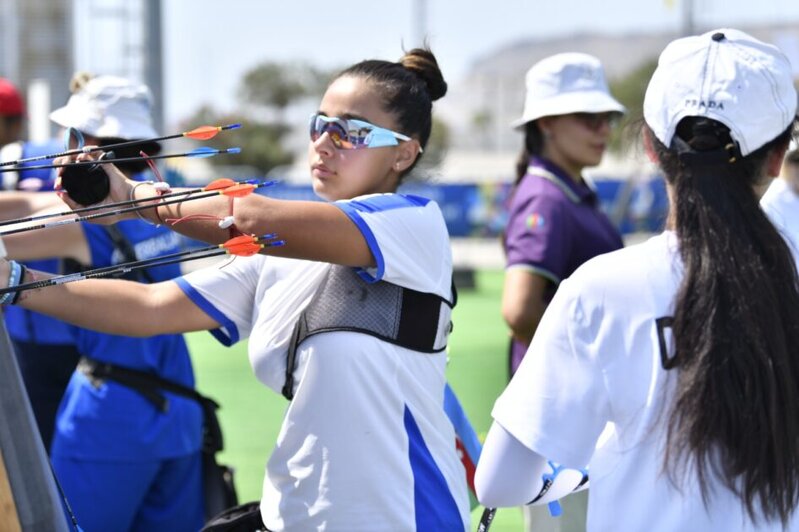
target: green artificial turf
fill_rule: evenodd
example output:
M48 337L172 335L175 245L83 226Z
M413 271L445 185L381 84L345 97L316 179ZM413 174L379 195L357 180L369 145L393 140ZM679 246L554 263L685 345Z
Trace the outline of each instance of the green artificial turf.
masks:
M234 466L237 491L241 502L257 500L260 496L265 464L278 434L287 401L257 382L250 368L244 341L231 348L223 347L206 332L187 335L196 374L198 389L216 400L221 406L219 416L225 439L225 449L218 457L220 461ZM499 313L502 282L502 271L477 271L476 290L460 290L458 303L453 314L454 329L450 338L448 378L478 434L483 439L491 421L490 414L494 401L507 383L507 332ZM491 528L492 532L522 530L521 512L517 509L503 509L498 512ZM476 529L482 510L478 508L472 513L472 530Z

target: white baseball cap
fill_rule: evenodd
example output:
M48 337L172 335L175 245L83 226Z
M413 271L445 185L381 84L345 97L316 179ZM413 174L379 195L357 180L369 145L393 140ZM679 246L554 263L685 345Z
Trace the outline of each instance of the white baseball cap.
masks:
M762 42L739 30L725 28L710 31L702 35L682 38L671 42L660 55L657 67L649 83L644 100L644 119L656 136L665 146L670 146L678 123L686 116L708 117L722 123L730 129L732 139L738 143L741 154L745 156L777 137L795 120L797 109L797 94L789 61L776 47Z
M50 119L63 127L71 127L89 135L101 138L112 137L126 139L142 139L158 136L152 125L151 111L152 105L152 95L148 87L117 76L98 76L91 79L70 97L66 105L50 113Z
M571 52L553 55L541 60L529 69L526 75L526 96L522 117L511 123L514 128L519 129L527 123L543 117L562 115L581 112L590 113L617 112L622 113L626 111L625 107L611 96L601 62L595 57L587 54Z

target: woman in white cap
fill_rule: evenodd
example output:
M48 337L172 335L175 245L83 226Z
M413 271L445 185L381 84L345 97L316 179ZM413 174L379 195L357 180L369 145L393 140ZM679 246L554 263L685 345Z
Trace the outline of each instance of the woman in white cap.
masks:
M527 93L522 117L514 122L515 127L524 132L524 142L517 166L517 177L511 196L508 224L504 233L506 268L502 301L502 314L511 331L509 354L510 376L517 370L546 307L560 283L585 261L597 255L621 248L623 243L619 232L601 210L596 193L583 176L583 169L599 165L606 149L614 122L626 109L610 95L601 62L596 58L585 53L561 53L543 59L530 68L526 76ZM563 519L552 519L545 508L524 508L527 530L579 530L584 528L585 493L569 499Z
M643 132L646 149L664 172L671 205L666 231L644 243L591 259L562 284L546 311L522 365L493 408L493 421L477 468L477 495L485 505L506 506L559 497L574 487L561 483L557 493L540 494L547 458L572 469L590 464L588 530L649 531L698 530L798 530L799 522L795 512L799 499L799 322L799 281L788 245L760 209L756 190L778 173L797 118L797 97L789 61L778 49L737 30L723 29L674 41L664 49L645 95Z
M148 338L138 338L102 333L63 324L81 358L75 370L76 359L61 345L58 353L37 341L51 333L53 318L21 308L27 314L35 340L17 345L26 347L17 357L32 359L24 363L26 385L40 393L63 394L57 413L50 452L54 471L79 524L84 530L123 531L132 530L195 532L204 523L203 486L201 455L203 416L200 405L191 399L161 392L157 387L137 389L114 378L119 370L161 378L191 389L195 382L186 342L181 334L165 334ZM71 259L77 269L99 268L181 251L179 235L149 221L134 218L109 227L85 223L60 225L46 230L9 235L3 238L9 258L32 260L56 257ZM116 76L76 77L69 103L51 113L51 119L62 127L74 129L89 145L105 145L120 141L157 137L151 123L151 94L147 87ZM161 282L181 275L178 264L154 268L130 278L143 282ZM140 183L152 175L141 172L148 165L143 161L120 164L121 172ZM117 151L117 156L134 156L141 150L153 155L161 148L155 143L138 144L127 153ZM52 425L54 414L39 400L37 423ZM110 369L113 374L96 375L96 368ZM71 362L71 369L57 358L62 354ZM135 321L145 317L129 314L128 319ZM63 210L63 202L55 211Z

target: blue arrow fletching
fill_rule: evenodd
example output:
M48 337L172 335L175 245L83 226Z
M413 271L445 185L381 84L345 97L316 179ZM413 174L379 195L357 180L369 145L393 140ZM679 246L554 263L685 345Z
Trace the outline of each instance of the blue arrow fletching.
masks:
M194 157L201 158L210 157L219 154L220 152L219 150L208 147L201 147L191 151L186 154L187 157Z

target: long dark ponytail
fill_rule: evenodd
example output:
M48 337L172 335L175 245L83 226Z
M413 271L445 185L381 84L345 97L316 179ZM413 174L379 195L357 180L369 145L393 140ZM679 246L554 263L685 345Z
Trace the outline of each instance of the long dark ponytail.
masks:
M673 327L677 375L676 396L668 421L666 465L671 473L695 467L704 501L709 502L709 479L716 476L743 501L747 512L755 521L759 510L766 519L778 518L785 525L799 502L799 291L796 268L788 246L760 208L753 187L764 175L766 161L771 152L788 144L790 129L746 157L736 153L727 127L707 118L686 118L680 122L675 137L676 149L668 149L650 133L658 159L674 194L672 221L684 267L684 277L676 298Z

